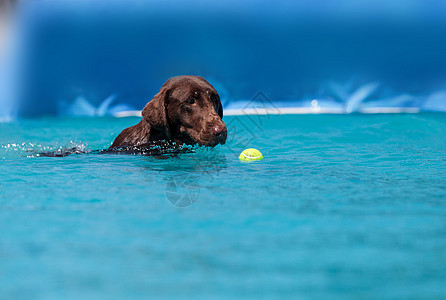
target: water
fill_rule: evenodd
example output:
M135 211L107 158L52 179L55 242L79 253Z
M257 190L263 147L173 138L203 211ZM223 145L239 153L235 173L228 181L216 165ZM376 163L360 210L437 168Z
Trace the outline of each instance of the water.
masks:
M33 157L33 151L47 151L65 147L77 147L83 150L107 148L121 130L138 122L135 118L47 119L26 120L0 124L0 295L2 299L146 299L150 296L157 298L273 298L278 299L313 298L446 298L446 114L419 114L415 115L327 115L224 117L230 131L227 145L165 159L141 156L82 154L65 157ZM240 151L249 147L260 149L266 159L253 163L240 162L237 158Z

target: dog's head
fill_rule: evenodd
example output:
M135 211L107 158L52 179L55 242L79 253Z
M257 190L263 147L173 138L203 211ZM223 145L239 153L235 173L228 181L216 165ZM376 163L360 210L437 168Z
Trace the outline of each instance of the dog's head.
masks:
M224 144L227 136L226 124L222 121L223 111L219 96L216 90L204 78L197 76L178 76L169 79L162 87L160 91L145 107L142 112L143 118L149 123L152 128L159 131L160 135L167 139L180 143L185 143L191 145L196 144L213 147L219 144Z

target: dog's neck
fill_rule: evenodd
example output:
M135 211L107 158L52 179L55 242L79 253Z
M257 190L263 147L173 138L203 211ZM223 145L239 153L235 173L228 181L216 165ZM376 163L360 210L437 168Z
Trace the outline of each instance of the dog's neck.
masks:
M142 133L143 139L143 144L151 142L154 142L162 140L169 140L169 137L166 135L164 130L152 126L144 119L142 119L140 123L137 124L140 125L140 132Z

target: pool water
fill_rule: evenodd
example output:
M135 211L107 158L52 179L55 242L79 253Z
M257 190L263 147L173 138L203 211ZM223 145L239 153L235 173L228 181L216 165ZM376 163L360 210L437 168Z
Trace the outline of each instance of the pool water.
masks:
M446 114L418 114L409 115L282 115L225 117L229 132L228 144L209 150L199 148L189 153L163 159L137 155L79 154L66 157L35 157L35 152L55 150L61 147L76 147L84 151L107 148L121 130L138 122L138 118L39 119L0 123L0 299L115 299L180 298L208 299L219 298L274 299L399 298L446 298ZM265 158L261 162L240 162L237 157L243 149L258 148Z

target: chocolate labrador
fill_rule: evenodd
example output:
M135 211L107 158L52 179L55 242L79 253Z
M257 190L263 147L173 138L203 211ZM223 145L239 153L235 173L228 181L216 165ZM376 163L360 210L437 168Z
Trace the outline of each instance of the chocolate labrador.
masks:
M197 144L212 147L226 142L227 134L226 126L222 119L223 111L218 93L204 78L197 76L177 76L166 81L161 89L145 107L142 112L142 120L137 124L122 131L114 141L111 147L107 150L86 150L74 148L69 149L65 148L49 152L35 154L36 156L53 157L63 157L73 154L95 153L100 154L127 154L156 155L186 153L189 149L176 146Z
M203 78L198 76L176 76L166 81L160 90L144 108L142 112L142 120L137 124L124 130L117 136L109 150L124 147L142 146L155 144L160 141L174 142L180 145L193 145L197 144L212 147L226 142L227 134L226 124L222 121L223 111L219 96L215 88Z

